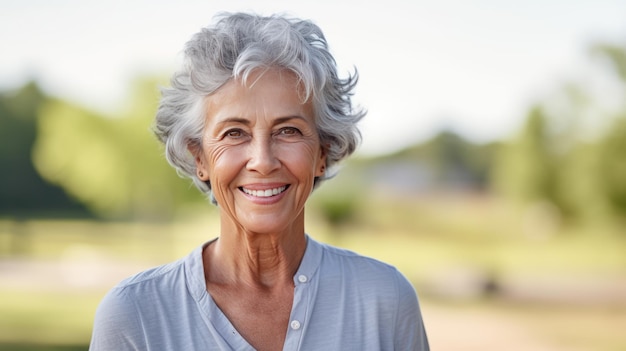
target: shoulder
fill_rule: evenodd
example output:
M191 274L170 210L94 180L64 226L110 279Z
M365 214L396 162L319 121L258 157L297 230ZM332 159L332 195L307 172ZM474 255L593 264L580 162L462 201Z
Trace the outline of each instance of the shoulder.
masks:
M170 276L176 274L176 271L182 269L184 261L183 259L177 261L165 264L148 269L133 275L123 280L113 288L116 290L132 289L142 285L158 283L160 281L166 279Z
M155 267L136 274L122 281L108 292L101 301L96 311L93 328L91 349L95 350L102 349L116 349L120 350L133 349L144 349L141 345L144 339L143 335L145 324L150 323L150 319L155 316L150 314L163 309L159 306L165 302L184 281L179 281L180 277L184 277L183 268L183 259L175 262Z
M133 306L135 311L144 307L157 307L156 305L167 303L183 289L187 286L187 279L189 275L190 265L194 258L193 254L173 262L154 267L143 271L129 277L123 280L110 290L101 303L100 310L111 309L117 305L134 305L132 306L125 306L127 310L131 310Z
M318 242L314 242L321 247L321 249L324 254L324 259L339 260L348 263L363 265L373 265L379 268L384 269L394 268L388 264L373 258L365 256L353 251L328 244Z
M396 280L396 279L406 281L404 277L393 265L386 263L374 258L362 255L353 251L325 244L320 244L323 250L322 265L334 267L338 270L342 270L346 273L360 275L367 275L375 277L386 278Z
M108 292L100 303L97 313L106 312L118 314L129 313L136 308L135 305L137 302L136 296L146 296L142 294L148 289L153 290L161 286L165 287L169 285L173 279L182 268L182 260L171 263L151 268L133 275L123 280L110 290Z
M417 298L413 285L409 281L397 268L392 265L371 257L365 256L352 251L325 244L318 243L321 247L323 253L321 263L321 274L324 280L330 280L334 277L350 285L357 287L362 290L364 288L383 293L394 299L405 300L409 303Z
M362 317L354 320L377 321L372 328L386 327L378 330L379 342L385 345L392 345L388 349L428 350L427 341L425 333L417 294L411 282L394 266L376 259L347 250L323 244L319 244L322 250L319 279L318 301L323 301L325 309L350 315L354 314Z
M393 266L373 258L364 256L351 251L322 244L324 252L322 264L331 263L324 271L322 279L327 280L327 275L334 276L331 280L328 298L342 300L337 297L337 290L346 296L343 308L357 308L360 313L371 314L369 319L383 321L378 325L385 325L388 335L379 330L381 340L387 340L393 345L393 349L404 350L429 350L429 347L417 294L411 282L397 269Z
M130 350L143 349L144 347L139 344L142 340L142 324L141 317L137 310L135 299L128 291L121 287L117 286L109 291L101 301L96 311L91 341L90 350L106 350L110 349L125 350Z

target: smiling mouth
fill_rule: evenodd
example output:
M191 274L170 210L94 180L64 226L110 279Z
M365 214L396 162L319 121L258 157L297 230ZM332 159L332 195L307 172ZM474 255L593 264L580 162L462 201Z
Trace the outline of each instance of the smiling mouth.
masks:
M284 186L283 186L275 188L262 190L255 190L247 189L243 187L240 187L240 190L247 194L251 196L257 197L264 198L275 196L285 191L288 187L288 185Z

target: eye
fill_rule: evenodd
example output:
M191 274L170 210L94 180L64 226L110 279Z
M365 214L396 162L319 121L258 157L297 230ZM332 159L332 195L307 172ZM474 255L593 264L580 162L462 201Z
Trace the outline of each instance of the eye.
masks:
M284 127L279 130L278 133L280 135L288 136L297 135L301 134L300 130L294 127Z
M230 129L224 133L224 137L231 138L239 138L243 136L244 134L242 130L240 129Z

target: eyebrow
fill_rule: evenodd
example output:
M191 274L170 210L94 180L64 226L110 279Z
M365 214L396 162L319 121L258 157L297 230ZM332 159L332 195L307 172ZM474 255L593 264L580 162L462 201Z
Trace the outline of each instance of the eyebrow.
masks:
M308 121L303 116L297 115L292 115L294 116L290 116L280 117L276 119L274 124L279 124L287 122L294 119L304 121Z
M234 123L248 125L250 124L250 121L248 119L237 117L229 117L216 123L219 126L231 123Z
M245 118L237 117L228 117L223 120L218 122L217 125L220 126L231 123L242 124L248 126L250 125L250 120ZM287 122L294 119L305 121L307 120L303 116L295 115L289 115L291 116L280 117L275 119L273 124L275 125Z

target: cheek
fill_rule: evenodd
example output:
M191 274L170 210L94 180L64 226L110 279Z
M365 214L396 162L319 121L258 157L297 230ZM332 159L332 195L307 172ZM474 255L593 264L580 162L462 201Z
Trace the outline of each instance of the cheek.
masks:
M319 166L321 161L321 153L315 146L306 144L300 145L291 145L283 150L284 156L282 161L291 168L292 172L297 173L303 176L309 176L313 177L316 170Z
M242 158L240 154L241 152L234 148L221 145L213 145L205 148L205 153L212 181L227 177L231 173L235 173L239 163Z

